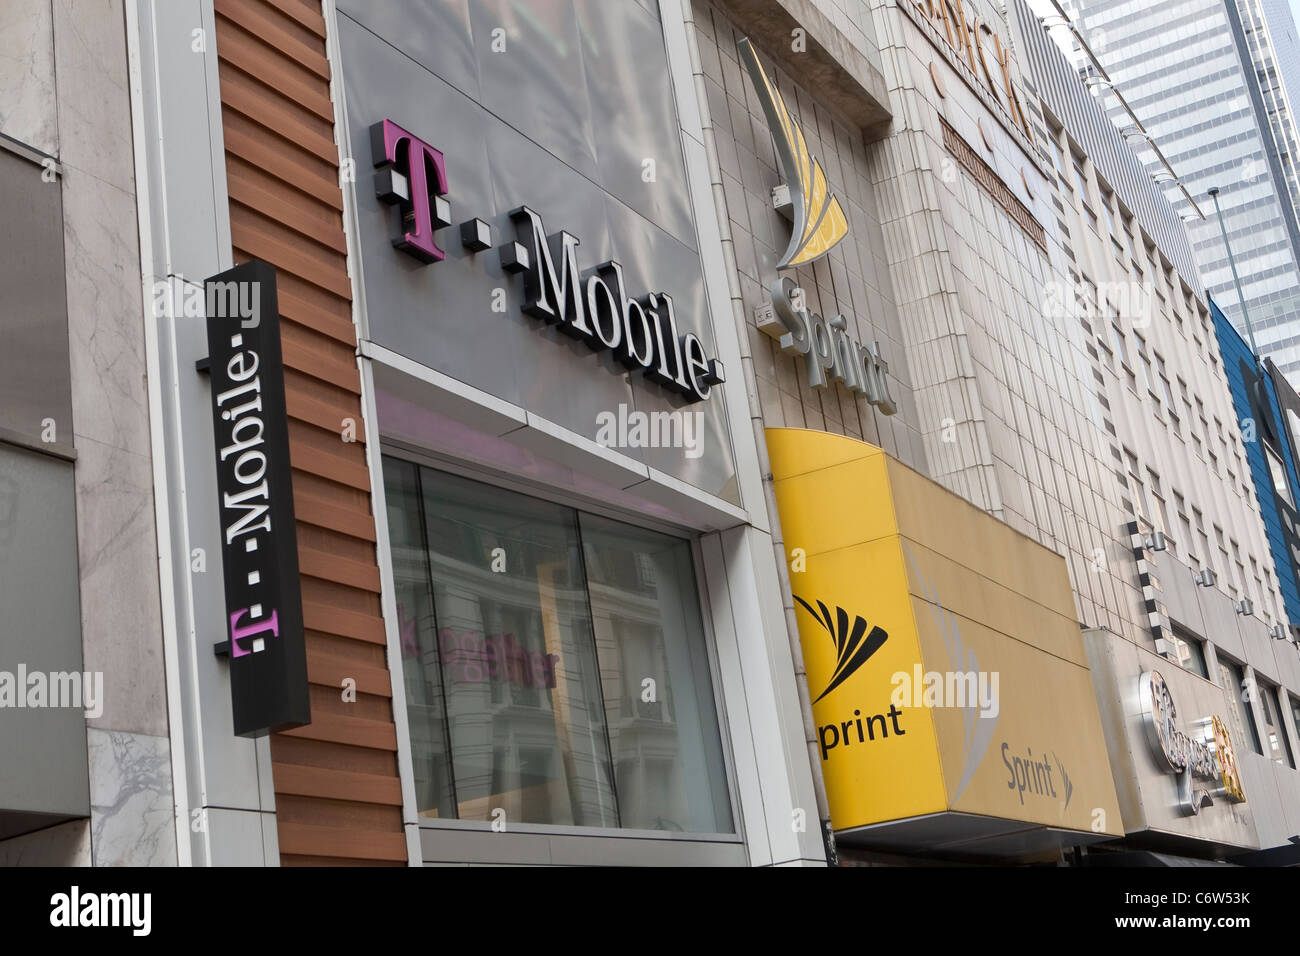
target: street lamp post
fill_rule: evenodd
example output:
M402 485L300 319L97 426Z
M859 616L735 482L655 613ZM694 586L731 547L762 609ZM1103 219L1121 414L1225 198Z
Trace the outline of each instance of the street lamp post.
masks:
M1228 236L1219 200L1220 189L1216 186L1209 189L1208 194L1213 198L1220 227L1234 283L1238 296L1243 318L1253 354L1258 365L1259 355L1247 306Z

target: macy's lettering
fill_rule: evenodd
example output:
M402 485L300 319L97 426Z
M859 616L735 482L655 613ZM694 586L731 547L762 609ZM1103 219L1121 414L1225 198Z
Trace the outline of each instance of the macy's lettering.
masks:
M966 19L963 0L913 0L911 7L904 6L932 24L957 56L984 86L998 104L1008 112L1014 124L1034 143L1035 137L1018 85L1012 75L1011 48L1003 46L1000 38L972 5L972 19ZM986 37L992 40L994 66L990 65L984 41Z
M439 645L443 660L451 679L471 683L484 683L495 680L505 680L518 686L555 688L556 684L555 666L559 656L529 651L518 642L514 634L483 634L476 631L456 632L453 628L444 627L439 630Z

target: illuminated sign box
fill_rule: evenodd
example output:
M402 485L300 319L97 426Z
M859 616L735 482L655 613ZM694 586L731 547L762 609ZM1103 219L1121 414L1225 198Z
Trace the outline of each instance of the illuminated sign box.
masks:
M880 825L947 814L926 824L930 848L990 840L984 850L997 856L1012 853L1013 832L1020 850L1112 838L1124 833L1064 559L875 448L849 438L812 431L773 428L766 432L784 538L791 561L791 579L833 826L850 841L889 842ZM1023 833L1041 827L1036 841Z

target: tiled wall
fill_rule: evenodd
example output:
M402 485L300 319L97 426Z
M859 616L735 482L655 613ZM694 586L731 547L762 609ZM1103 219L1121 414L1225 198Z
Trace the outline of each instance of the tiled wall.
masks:
M890 137L868 152L920 413L920 424L933 477L1068 559L1081 624L1135 635L1144 619L1141 595L1124 562L1126 555L1114 477L1103 468L1097 432L1086 411L1086 353L1081 330L1047 308L1050 290L1064 281L1062 251L1051 213L1049 180L1006 113L967 65L948 52L937 32L901 12L892 0L871 0L895 117ZM1000 203L961 166L943 143L941 116L1046 229L1048 251L1041 250ZM1010 35L999 8L987 3L965 5L968 16L979 11L1006 45Z
M891 391L900 405L898 415L885 416L863 399L841 387L814 389L809 386L802 357L786 355L755 323L754 309L771 302L769 288L776 276L775 265L789 240L791 224L772 209L771 189L782 181L768 125L736 51L742 31L713 3L697 0L692 5L700 61L728 222L739 277L744 326L766 427L818 428L878 445L916 469L927 470L907 361L867 153L861 132L817 102L810 92L764 56L766 66L803 130L812 153L820 162L849 219L850 236L823 259L788 273L805 292L808 308L828 318L842 312L852 334L865 345L878 340L889 367ZM872 48L863 6L853 0L829 0L816 5L843 30L855 31L865 53Z
M764 58L849 214L851 236L826 258L793 274L815 312L850 315L863 342L879 339L888 357L901 412L890 419L842 390L811 390L797 361L783 354L754 324L753 309L767 301L776 258L788 239L789 225L771 209L770 188L781 180L767 127L734 51L740 27L709 1L695 0L697 44L740 283L741 303L765 425L823 429L875 443L1068 559L1081 623L1137 637L1145 621L1115 480L1089 411L1087 344L1078 325L1045 309L1050 288L1065 286L1065 265L1046 170L1026 151L1027 141L976 75L940 45L940 35L905 15L893 0L818 0L813 5L885 74L893 123L875 139L838 118L792 75ZM1045 251L1017 223L1005 195L997 198L944 146L941 116L1047 231ZM980 12L1007 44L1011 35L999 8L986 2ZM944 83L941 95L931 77L931 63ZM853 38L858 23L867 46Z
M1234 410L1219 349L1184 227L1166 198L1134 167L1137 161L1100 101L1085 93L1067 59L1023 1L1014 6L1023 47L1029 48L1043 107L1039 135L1054 167L1053 213L1062 236L1068 280L1078 284L1077 315L1091 362L1092 416L1103 437L1103 468L1113 472L1126 514L1166 532L1168 573L1158 576L1169 619L1214 643L1220 636L1197 625L1200 600L1174 600L1176 595L1210 598L1205 589L1187 586L1198 569L1211 566L1219 573L1218 595L1226 605L1248 596L1254 604L1253 618L1241 618L1260 630L1280 620L1281 605L1246 461L1252 445L1243 443L1237 422L1245 417ZM1216 529L1222 529L1230 557L1226 563L1219 552ZM1151 634L1143 632L1137 638L1150 648Z
M878 63L880 53L873 21L867 4L862 0L806 0L823 14L849 41L853 46L873 63Z

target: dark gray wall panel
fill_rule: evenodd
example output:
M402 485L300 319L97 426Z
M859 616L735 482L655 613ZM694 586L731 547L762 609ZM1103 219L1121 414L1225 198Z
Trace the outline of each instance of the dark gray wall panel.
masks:
M0 671L16 676L21 666L30 674L81 671L82 660L73 465L63 461L0 443ZM22 708L0 707L0 810L79 816L89 814L85 716L82 708Z
M437 233L447 260L427 266L392 248L398 214L373 197L369 127L389 118L445 153L453 222L480 217L492 224L494 246L516 237L508 212L525 203L541 215L550 234L564 229L578 237L581 270L613 257L624 265L629 293L665 292L672 296L681 333L696 331L710 356L716 355L660 24L639 4L574 0L545 4L490 0L472 4L426 3L415 18L438 22L440 37L423 37L392 3L342 2L339 24L351 150L357 164L357 224L370 337L377 343L592 439L602 412L675 410L682 407L660 387L521 312L522 281L503 272L495 248L475 255L462 248L454 228ZM738 502L722 393L717 390L707 402L686 407L702 413L703 455L688 459L681 449L619 449L626 454L710 493ZM505 313L491 311L493 292L503 287L508 295ZM505 29L506 52L492 53L492 30ZM642 179L645 159L654 159L654 182Z
M72 424L61 185L58 179L43 181L43 167L0 148L0 288L0 329L6 345L0 351L0 436L67 453L72 449ZM48 443L42 423L48 419L54 421L56 442Z

